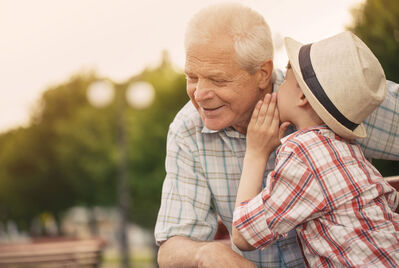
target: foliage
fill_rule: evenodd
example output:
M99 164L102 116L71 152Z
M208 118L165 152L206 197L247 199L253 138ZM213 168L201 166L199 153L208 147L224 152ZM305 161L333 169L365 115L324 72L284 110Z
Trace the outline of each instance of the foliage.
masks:
M397 70L399 69L399 2L396 0L366 0L364 4L352 11L354 20L353 25L348 28L361 38L371 49L380 61L385 71L387 78L394 81L399 81L399 74Z
M130 214L133 221L147 227L152 227L155 223L156 217L160 204L161 190L163 181L165 176L164 163L166 151L166 136L169 125L177 112L188 100L185 89L185 78L183 74L175 72L168 63L164 63L161 67L154 70L144 72L138 77L134 78L131 82L135 80L149 81L156 90L156 98L150 108L142 111L131 110L127 118L129 145L129 161L130 173L133 178L131 182L133 208Z
M32 117L31 123L28 127L11 130L0 135L0 221L12 219L18 223L20 227L29 228L29 223L42 212L52 213L57 219L69 207L79 205L90 207L99 205L106 206L115 206L117 202L116 184L117 180L117 164L118 150L116 144L116 123L117 109L115 101L108 107L99 109L91 106L86 97L87 87L94 81L101 79L93 73L74 75L69 81L53 87L44 92ZM161 188L164 177L164 159L168 126L176 113L188 100L185 91L185 80L183 75L173 69L169 62L164 60L161 66L152 70L147 69L124 84L115 85L116 95L123 95L129 83L136 81L146 81L154 85L156 97L152 105L145 110L135 110L125 106L125 130L127 134L129 177L133 202L131 219L145 227L153 227L160 202Z
M387 79L397 82L399 82L399 1L395 0L366 0L362 5L352 11L354 21L352 26L347 27L362 39L370 48L379 60L385 72ZM374 160L373 163L384 176L399 175L399 166L397 161Z

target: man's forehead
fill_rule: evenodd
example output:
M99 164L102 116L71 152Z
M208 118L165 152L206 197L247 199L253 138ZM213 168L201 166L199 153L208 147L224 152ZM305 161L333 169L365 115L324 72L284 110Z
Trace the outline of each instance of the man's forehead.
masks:
M186 65L185 70L185 74L192 74L200 72L205 74L208 76L225 76L229 74L231 73L227 71L222 69L217 69L217 67L211 69L209 68L196 68L192 66Z
M185 74L196 73L201 73L208 76L226 76L231 74L237 72L239 68L237 64L234 59L230 56L231 57L220 57L216 56L212 58L209 54L207 57L202 57L188 56L187 54L185 65Z

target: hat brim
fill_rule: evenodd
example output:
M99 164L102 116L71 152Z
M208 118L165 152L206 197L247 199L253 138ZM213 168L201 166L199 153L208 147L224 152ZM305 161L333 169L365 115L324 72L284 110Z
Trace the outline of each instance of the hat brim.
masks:
M363 138L367 136L365 128L361 122L353 131L347 128L334 118L324 107L313 94L303 79L300 69L298 57L300 48L304 45L291 38L287 37L284 40L284 41L287 54L296 79L298 83L309 102L313 109L319 116L324 122L329 127L336 133L342 137L348 139Z

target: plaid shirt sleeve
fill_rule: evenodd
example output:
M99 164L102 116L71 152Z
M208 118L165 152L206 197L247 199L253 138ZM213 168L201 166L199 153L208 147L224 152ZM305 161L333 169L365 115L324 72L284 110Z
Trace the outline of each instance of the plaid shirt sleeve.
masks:
M381 105L363 122L366 128L367 134L367 138L356 140L362 148L367 158L394 160L399 161L399 85L391 81L387 81L386 87L387 91L385 98Z
M248 201L243 203L235 209L234 214L233 224L250 244L256 248L261 249L267 246L275 240L284 236L299 224L309 219L317 217L324 211L326 205L325 198L319 194L321 190L310 169L292 152L279 151L275 170L269 174L266 185L262 192L254 198Z
M196 144L192 134L193 130L183 124L177 127L172 123L168 133L166 163L165 162L166 174L162 190L161 206L159 211L155 229L155 238L158 245L173 236L183 236L198 240L209 240L213 238L217 228L217 220L216 215L211 205L211 193L207 185L198 157L198 152L195 151Z

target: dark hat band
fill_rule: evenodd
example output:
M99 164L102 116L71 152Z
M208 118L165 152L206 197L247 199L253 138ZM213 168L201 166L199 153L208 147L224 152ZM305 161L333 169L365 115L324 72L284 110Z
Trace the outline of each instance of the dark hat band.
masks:
M314 71L311 61L310 56L310 52L312 44L303 45L300 49L298 59L303 79L313 94L317 99L332 116L345 127L353 131L359 124L354 123L345 117L336 107L331 101L320 84Z

